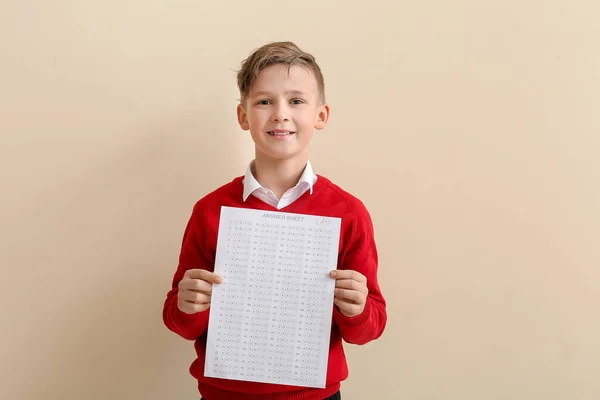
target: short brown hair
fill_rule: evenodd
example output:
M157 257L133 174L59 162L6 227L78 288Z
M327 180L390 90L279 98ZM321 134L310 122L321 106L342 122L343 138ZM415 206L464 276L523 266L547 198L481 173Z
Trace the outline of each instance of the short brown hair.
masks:
M260 71L269 66L276 64L288 65L288 69L293 65L299 65L308 68L313 74L317 82L321 102L325 104L324 81L323 76L314 56L301 50L297 45L292 42L286 42L275 42L264 45L256 50L246 59L242 62L242 66L237 75L237 82L242 102L244 102L249 94L252 85L258 77Z

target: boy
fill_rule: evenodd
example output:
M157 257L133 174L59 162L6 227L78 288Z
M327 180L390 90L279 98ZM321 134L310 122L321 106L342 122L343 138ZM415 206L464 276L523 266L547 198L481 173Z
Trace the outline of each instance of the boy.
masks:
M198 381L199 391L205 400L286 400L309 400L340 399L340 382L349 376L341 341L361 345L378 338L383 332L387 321L386 305L377 280L378 259L371 218L363 203L321 175L315 175L308 159L308 147L314 129L321 130L327 125L330 110L325 101L323 77L314 57L304 52L291 42L270 43L260 48L244 61L237 77L241 97L237 112L240 128L249 132L255 144L255 158L249 165L245 174L207 195L196 203L184 234L178 267L164 305L163 318L167 327L184 338L195 341L196 358L189 371ZM342 221L337 269L331 272L331 279L336 279L326 388L322 389L239 381L203 377L210 302L213 284L221 284L222 279L213 273L221 206L337 217Z

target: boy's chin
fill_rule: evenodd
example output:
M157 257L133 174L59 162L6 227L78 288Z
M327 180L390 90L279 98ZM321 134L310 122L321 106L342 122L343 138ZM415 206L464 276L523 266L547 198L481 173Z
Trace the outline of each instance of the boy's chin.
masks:
M288 151L261 151L256 154L257 158L261 159L265 161L275 161L279 162L281 161L304 160L307 156L306 152L298 149L292 150Z

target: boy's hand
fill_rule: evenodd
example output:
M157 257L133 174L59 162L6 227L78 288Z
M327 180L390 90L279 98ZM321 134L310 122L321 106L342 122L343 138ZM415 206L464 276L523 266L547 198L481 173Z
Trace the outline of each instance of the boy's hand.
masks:
M336 279L336 286L334 294L334 302L344 316L349 317L358 316L363 312L368 294L367 281L366 277L358 272L351 270L335 270L330 273L331 277Z
M178 288L178 308L183 312L189 314L193 314L207 310L210 306L212 291L212 283L218 284L222 282L222 278L215 274L202 269L192 269L186 271L183 278L179 283Z

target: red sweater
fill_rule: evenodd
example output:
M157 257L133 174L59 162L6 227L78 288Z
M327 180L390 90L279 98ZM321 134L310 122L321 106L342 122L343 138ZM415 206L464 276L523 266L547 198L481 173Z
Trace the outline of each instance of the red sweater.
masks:
M348 377L348 369L342 345L342 339L349 343L361 345L378 338L383 332L387 321L386 304L380 290L377 278L378 259L371 217L362 202L322 176L318 176L311 195L309 190L297 200L280 211L284 212L327 216L342 218L338 262L338 269L356 270L366 276L369 292L363 314L352 318L346 317L334 306L333 314L326 388L320 389L230 380L204 377L205 350L208 326L209 310L191 315L181 312L177 306L178 285L186 270L202 268L213 272L214 266L221 206L238 207L262 210L277 211L275 208L253 196L243 201L243 177L239 177L204 197L196 203L184 233L178 268L173 278L172 289L168 292L163 311L163 320L167 327L184 338L195 341L197 359L191 364L190 372L198 381L199 391L206 400L321 400L337 392L341 382Z

